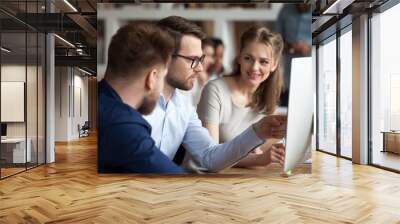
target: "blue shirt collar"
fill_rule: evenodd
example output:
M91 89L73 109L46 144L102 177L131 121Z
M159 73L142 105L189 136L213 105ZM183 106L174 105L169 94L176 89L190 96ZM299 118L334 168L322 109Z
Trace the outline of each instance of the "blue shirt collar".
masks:
M168 103L170 103L172 102L175 106L180 107L182 106L182 100L183 102L182 96L183 98L182 93L179 92L179 90L175 89ZM166 109L167 105L165 101L165 99L162 93L160 95L159 102L160 106L165 109Z

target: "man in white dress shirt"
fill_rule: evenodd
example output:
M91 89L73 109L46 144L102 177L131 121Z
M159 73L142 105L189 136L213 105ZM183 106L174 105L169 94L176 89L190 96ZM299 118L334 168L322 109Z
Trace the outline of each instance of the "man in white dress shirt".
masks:
M217 172L233 165L267 140L271 138L283 138L286 130L286 117L277 115L265 117L258 122L252 125L236 137L230 141L222 144L217 144L210 136L208 130L203 127L194 107L190 104L186 96L181 93L180 90L186 91L192 89L194 80L202 70L202 62L205 58L202 54L201 41L206 36L198 26L181 17L175 16L170 16L159 21L157 25L170 32L175 39L175 51L167 74L163 91L158 103L153 113L144 118L152 125L152 131L151 135L155 142L157 147L168 157L172 160L181 144L198 164L206 171L211 172ZM284 156L282 152L280 156L282 160Z

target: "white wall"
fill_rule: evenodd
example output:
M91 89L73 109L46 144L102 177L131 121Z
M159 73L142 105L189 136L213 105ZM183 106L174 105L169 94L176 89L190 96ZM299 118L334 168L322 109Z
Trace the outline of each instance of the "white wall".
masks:
M68 67L56 67L55 70L55 141L68 141L69 137L68 133L69 131L69 126L68 122L69 116L69 94L68 96L70 80L69 69Z
M10 81L26 82L26 71L28 75L35 74L36 76L36 67L14 64L7 65L1 65L1 81ZM26 122L7 122L7 137L25 137L25 130ZM27 102L29 103L33 101L31 98L36 98L36 89L27 89L31 91L26 92L28 97ZM30 122L36 119L36 114L28 113L28 121ZM10 108L1 108L1 110L6 110ZM30 125L27 127L30 128L34 126ZM30 105L35 107L36 107L36 103L35 105ZM34 84L36 86L36 80ZM28 134L30 133L28 129Z
M76 113L72 113L72 128L71 133L74 138L77 138L79 134L77 128L78 124L83 125L85 121L88 121L88 80L87 76L83 77L79 71L78 75L76 74L77 70L75 70L74 81L73 86L74 84L74 90L73 94L74 104L75 105L73 109ZM77 92L80 91L80 93Z
M26 120L19 122L7 122L7 137L12 138L24 138L25 136L29 139L32 157L32 161L35 162L38 157L40 163L44 163L44 153L45 148L44 135L45 133L44 128L45 124L44 115L44 85L43 81L44 75L42 72L42 67L22 64L3 64L1 67L1 81L20 82L24 82L26 89L26 99L23 103L22 108L18 108L22 114L26 114ZM2 112L6 111L9 113L13 113L13 108L7 107L1 107ZM2 98L8 96L2 95ZM37 158L37 152L39 155Z
M24 122L25 118L24 118L25 86L25 82L9 82L1 81L1 108L5 108L1 110L1 122Z
M25 82L25 76L26 72L25 69L26 69L25 65L2 65L1 68L1 75L2 81L21 81Z
M56 125L55 130L55 141L70 141L79 137L78 128L78 124L83 125L88 119L88 78L83 76L83 73L76 69L71 67L56 67L55 100L55 121ZM81 114L80 111L80 105L81 107Z
M14 64L12 65L2 65L1 68L1 81L4 82L26 82L25 78L26 74L26 67L23 65ZM7 129L7 135L10 137L24 137L25 135L25 127L24 122L7 122L8 126ZM1 108L2 112L4 110L9 110L9 108ZM29 67L27 69L30 70L33 68ZM1 96L3 97L1 98L5 97L7 96ZM24 110L24 108L21 109Z

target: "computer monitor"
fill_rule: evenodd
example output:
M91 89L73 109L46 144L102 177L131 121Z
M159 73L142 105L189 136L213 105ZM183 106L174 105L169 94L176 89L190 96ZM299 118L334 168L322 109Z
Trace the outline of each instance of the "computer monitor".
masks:
M312 68L312 57L303 57L301 58L293 58L291 64L289 99L287 115L287 129L285 143L285 153L284 172L288 174L300 163L303 163L307 155L311 155L311 144L313 120L313 91Z
M6 137L7 135L7 124L5 123L1 123L1 137Z

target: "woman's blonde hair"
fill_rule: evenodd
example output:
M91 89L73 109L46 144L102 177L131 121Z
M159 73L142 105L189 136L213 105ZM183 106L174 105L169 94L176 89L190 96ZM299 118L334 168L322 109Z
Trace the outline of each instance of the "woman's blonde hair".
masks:
M279 102L283 81L280 69L280 64L284 43L283 45L283 40L280 34L270 31L268 28L259 26L253 26L247 30L241 35L240 44L240 53L248 43L256 41L256 42L263 43L271 47L273 52L274 63L278 63L277 67L275 71L271 72L269 76L266 80L262 82L256 90L253 96L251 107L255 109L258 112L266 114L273 114ZM240 75L240 66L236 61L232 75Z

